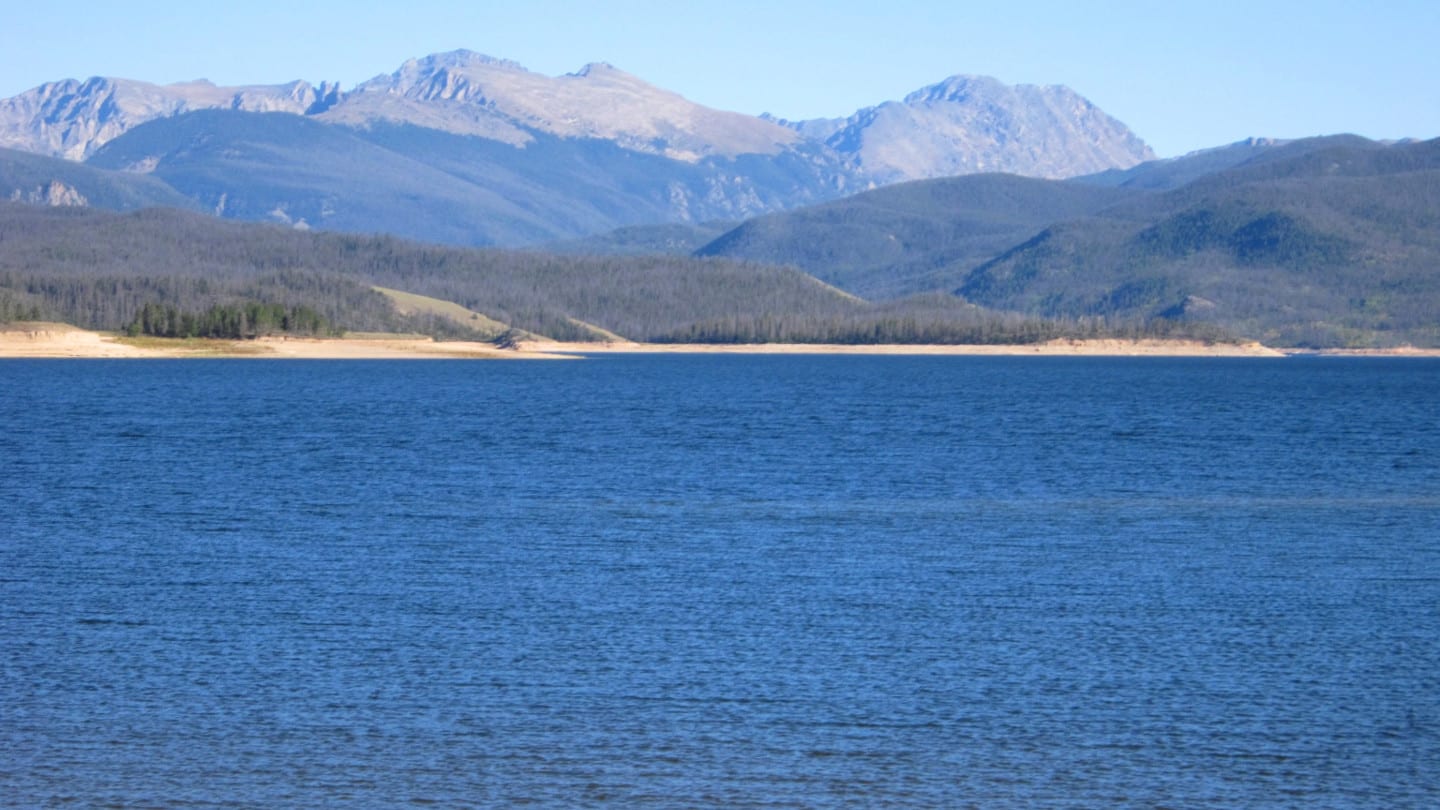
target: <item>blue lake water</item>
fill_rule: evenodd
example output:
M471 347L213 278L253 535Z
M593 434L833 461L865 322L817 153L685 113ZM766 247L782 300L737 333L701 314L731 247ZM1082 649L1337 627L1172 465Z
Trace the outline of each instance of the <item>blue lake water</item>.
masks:
M566 362L0 361L0 806L108 807L699 806L734 807L1440 807L1440 362L1422 360L652 356Z

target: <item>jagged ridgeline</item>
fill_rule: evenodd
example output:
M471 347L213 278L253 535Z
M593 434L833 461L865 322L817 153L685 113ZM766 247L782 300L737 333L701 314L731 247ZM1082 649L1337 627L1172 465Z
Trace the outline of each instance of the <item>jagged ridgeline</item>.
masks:
M661 257L577 257L525 252L434 247L388 237L302 232L283 227L226 222L175 210L150 209L127 214L0 203L0 320L53 319L97 329L134 331L137 319L221 319L259 303L273 325L304 311L308 331L420 332L437 336L492 340L513 329L557 339L728 342L1014 342L1107 331L1097 320L1064 323L989 312L945 294L873 304L841 291L795 269L722 259Z
M471 247L524 247L582 239L615 229L739 220L837 198L872 185L986 170L1056 178L1131 166L1154 155L1123 125L1065 87L1008 86L984 77L956 76L843 118L791 122L708 108L607 64L593 63L563 77L537 74L509 61L463 50L416 59L348 90L306 83L220 87L203 80L162 86L118 77L50 82L0 102L0 145L56 161L15 166L0 153L0 197L48 201L60 199L127 211L138 198L171 197L151 204L203 210L224 218L284 223L330 231L394 234L409 239ZM72 160L95 171L78 175Z

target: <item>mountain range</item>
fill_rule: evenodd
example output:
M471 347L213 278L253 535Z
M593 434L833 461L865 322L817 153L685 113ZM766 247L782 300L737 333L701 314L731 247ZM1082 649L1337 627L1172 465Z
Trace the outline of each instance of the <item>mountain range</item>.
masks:
M94 323L116 323L146 295L168 296L166 305L199 305L209 298L302 295L336 323L400 323L365 285L456 302L492 321L549 335L617 334L654 339L963 340L1116 330L1256 339L1279 346L1440 345L1440 141L1381 143L1343 134L1290 141L1254 139L1158 161L1135 135L1065 87L1008 87L990 78L959 76L843 118L796 122L710 110L601 63L560 78L536 75L512 63L463 51L412 60L347 92L327 83L225 88L198 82L163 87L116 79L52 83L0 105L0 198L34 206L188 210L177 218L31 220L11 209L1 242L0 293L10 311L90 312ZM525 254L476 256L401 242L283 241L310 229L395 236L444 245L525 247ZM169 282L135 274L162 264L181 274L223 252L230 288L199 285L177 298ZM143 250L136 238L169 228L189 235L199 252ZM199 224L218 218L279 224L218 232ZM125 293L104 307L75 291L102 287ZM781 306L773 285L805 292L807 303ZM101 225L113 236L80 250L85 229ZM344 285L309 275L347 266ZM250 261L281 274L247 281Z
M978 171L1007 171L1039 177L1064 177L1129 166L1153 157L1140 138L1066 87L1006 86L992 79L958 76L841 119L794 122L709 109L601 62L557 78L533 73L514 63L463 50L413 60L344 92L331 82L220 88L203 80L163 86L114 77L52 82L0 102L0 147L158 180L195 208L228 217L361 232L384 232L460 245L523 245L588 236L625 226L734 220L793 208L896 182ZM10 198L53 197L32 170L23 183L0 174L0 191ZM92 199L83 189L58 179L67 170L55 167L59 199Z

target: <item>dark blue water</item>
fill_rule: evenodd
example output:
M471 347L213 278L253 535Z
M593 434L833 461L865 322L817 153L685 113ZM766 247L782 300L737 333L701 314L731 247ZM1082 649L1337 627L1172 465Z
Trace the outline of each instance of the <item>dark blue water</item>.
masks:
M637 357L565 363L241 361L0 361L0 804L16 807L615 806L820 807L1436 807L1440 792L1440 362L1419 360L1223 360L787 357Z

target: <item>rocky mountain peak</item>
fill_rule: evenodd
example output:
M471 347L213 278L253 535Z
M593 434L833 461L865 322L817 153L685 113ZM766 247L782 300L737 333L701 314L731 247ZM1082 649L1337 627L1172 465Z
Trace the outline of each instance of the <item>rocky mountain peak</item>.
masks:
M847 165L846 178L872 184L981 172L1001 172L1056 178L1127 167L1154 156L1126 127L1065 86L1008 85L986 76L956 75L892 101L861 109L846 117L794 122L709 109L603 62L590 62L576 72L554 77L531 72L516 62L462 49L415 58L344 93L333 83L221 87L203 79L164 86L107 77L51 82L0 103L0 146L82 161L107 142L146 121L211 108L309 115L324 123L363 128L388 122L525 146L542 134L563 138L608 140L624 149L690 162L747 155L776 155L801 145L817 160Z
M949 77L937 83L920 89L905 96L901 103L908 105L932 103L965 103L974 98L991 98L1003 94L1008 87L993 77L968 75L961 74Z
M621 75L629 75L620 70L613 65L607 62L592 62L585 65L579 70L574 73L568 75L573 77L584 78L588 78L594 76Z
M822 139L832 148L854 159L876 184L986 172L1000 172L1047 178L1063 178L1134 165L1155 156L1129 129L1065 86L1007 85L992 77L956 75L906 95L902 101L884 103L858 111L846 119L821 119L788 124L809 137Z
M230 109L254 112L282 112L303 114L323 98L309 82L297 81L281 85L220 87L205 79L165 85L105 77L93 77L83 81L71 79L47 83L12 98L0 100L0 146L81 161L110 140L147 121L201 109ZM338 95L338 88L322 84L329 96Z
M436 70L446 68L463 68L480 65L498 69L506 69L524 72L525 68L517 62L492 56L467 49L459 49L451 51L433 54L419 58L407 60L396 73Z
M427 126L458 134L475 135L522 145L531 139L530 130L568 138L609 139L628 149L691 161L711 155L772 154L798 139L793 132L751 116L708 109L646 82L606 63L590 63L576 72L555 78L532 72L517 64L463 50L407 61L397 72L366 81L324 115L326 119L359 126L378 120L410 122L420 115Z

